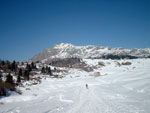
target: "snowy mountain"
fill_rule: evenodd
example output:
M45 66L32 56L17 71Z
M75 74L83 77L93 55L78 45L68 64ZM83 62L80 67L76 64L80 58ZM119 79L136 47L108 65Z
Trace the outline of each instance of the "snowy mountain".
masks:
M138 57L150 57L150 48L140 49L129 49L119 48L115 48L99 46L87 45L89 46L75 46L71 44L66 43L62 43L58 45L54 45L53 47L46 49L45 49L41 52L37 54L30 59L32 61L44 61L55 58L68 58L72 57L85 58L101 58L106 56L109 55L125 56L126 55Z

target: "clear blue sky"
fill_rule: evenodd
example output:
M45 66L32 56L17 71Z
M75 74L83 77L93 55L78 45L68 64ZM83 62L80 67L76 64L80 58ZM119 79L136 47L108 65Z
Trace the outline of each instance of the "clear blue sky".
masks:
M86 45L109 46L114 47L137 48L150 48L150 0L0 0L0 59L4 59L22 61L28 60L30 58L35 54L39 52L44 48L50 48L52 45L62 43L71 43L75 45Z

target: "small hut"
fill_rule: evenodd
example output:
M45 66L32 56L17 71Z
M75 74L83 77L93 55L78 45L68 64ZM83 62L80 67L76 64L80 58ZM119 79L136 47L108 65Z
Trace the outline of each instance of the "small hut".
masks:
M94 72L93 76L97 77L100 76L100 72Z

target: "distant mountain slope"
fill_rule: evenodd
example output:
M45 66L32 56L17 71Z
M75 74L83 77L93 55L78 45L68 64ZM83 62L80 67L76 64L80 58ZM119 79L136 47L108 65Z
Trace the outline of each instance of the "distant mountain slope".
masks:
M99 46L87 45L89 46L75 46L71 44L66 43L62 43L58 45L54 45L53 47L46 49L45 49L41 52L37 54L30 59L32 61L45 61L50 59L59 58L68 58L72 57L85 58L101 58L109 55L118 56L127 56L142 57L147 58L145 57L150 57L150 48L140 49L129 49L119 48L115 48Z

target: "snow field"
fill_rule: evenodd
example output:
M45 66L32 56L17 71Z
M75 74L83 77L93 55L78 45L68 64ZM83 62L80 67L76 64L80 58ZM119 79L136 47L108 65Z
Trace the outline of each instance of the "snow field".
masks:
M122 62L129 61L133 63L128 66L116 66L116 62L117 61L111 60L97 60L83 59L90 65L97 65L99 61L104 62L106 66L94 70L95 72L97 71L101 72L102 76L98 77L88 76L94 72L89 73L76 69L71 69L66 77L62 79L52 79L48 78L45 80L43 80L41 84L33 86L27 86L21 89L24 93L21 95L13 95L9 97L3 98L0 101L4 103L2 106L0 103L0 112L3 113L150 113L150 107L149 109L150 101L150 97L149 99L150 93L150 59L122 60L118 60L117 62ZM88 83L89 89L86 89L85 84ZM26 90L26 88L30 88L32 90Z

